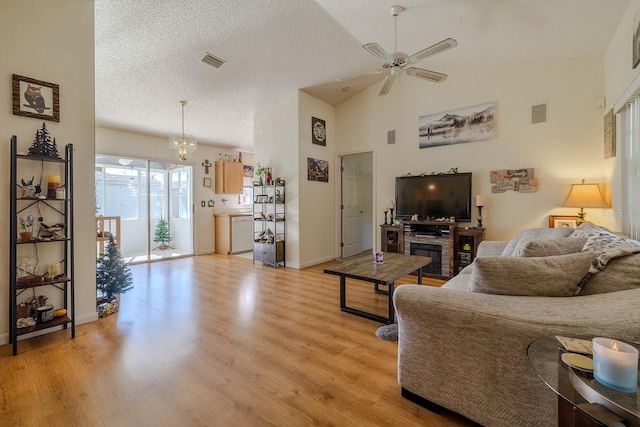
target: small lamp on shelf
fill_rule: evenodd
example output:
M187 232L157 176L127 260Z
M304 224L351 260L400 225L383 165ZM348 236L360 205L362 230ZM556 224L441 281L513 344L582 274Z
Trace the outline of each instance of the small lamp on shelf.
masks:
M609 208L609 206L602 195L599 185L594 183L585 183L584 178L580 184L573 184L569 194L562 206L565 207L581 208L577 214L580 219L576 222L579 224L585 222L586 211L585 213L583 208Z

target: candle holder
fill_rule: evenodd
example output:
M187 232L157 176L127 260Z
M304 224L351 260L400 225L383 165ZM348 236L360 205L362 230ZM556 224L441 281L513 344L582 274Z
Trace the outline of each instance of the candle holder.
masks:
M483 228L482 221L482 212L483 206L476 206L477 210L477 224L476 228Z
M637 391L638 366L638 349L624 342L602 337L592 338L594 372L594 376L597 381L606 386L613 389L629 393L633 393Z
M386 211L382 211L384 212L384 221L383 225L387 225L387 217L388 211L384 210Z

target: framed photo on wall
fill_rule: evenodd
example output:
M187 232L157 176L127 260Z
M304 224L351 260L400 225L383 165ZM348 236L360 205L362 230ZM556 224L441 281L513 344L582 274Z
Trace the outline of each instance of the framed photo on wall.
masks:
M59 122L60 121L59 98L59 85L14 74L13 73L12 88L13 114L22 116Z
M312 116L312 143L319 145L326 146L326 121Z
M579 216L552 215L549 215L549 228L558 228L567 227L576 228L580 225L581 221Z

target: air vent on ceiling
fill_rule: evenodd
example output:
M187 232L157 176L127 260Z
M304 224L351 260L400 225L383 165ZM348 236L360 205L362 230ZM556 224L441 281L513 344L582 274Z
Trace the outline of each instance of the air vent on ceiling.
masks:
M216 68L219 68L226 62L222 60L208 53L207 53L205 57L201 60L204 62Z

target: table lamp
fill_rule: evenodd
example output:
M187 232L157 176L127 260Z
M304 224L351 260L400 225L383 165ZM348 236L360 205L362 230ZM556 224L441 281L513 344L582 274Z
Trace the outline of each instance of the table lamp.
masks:
M580 208L580 210L577 214L580 219L576 222L579 224L585 222L585 215L584 208L608 208L609 206L602 195L598 184L587 183L586 184L584 178L580 184L573 184L569 194L562 206Z

